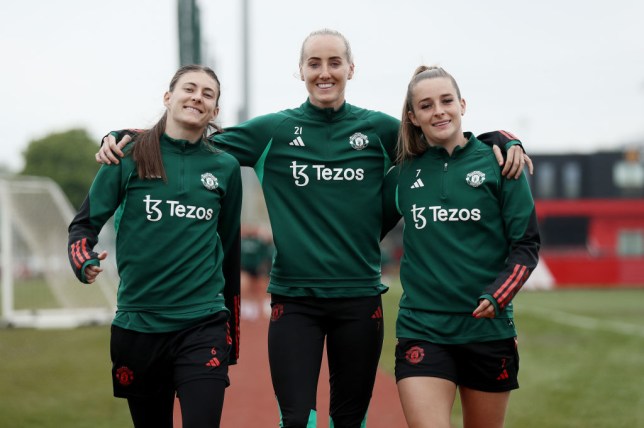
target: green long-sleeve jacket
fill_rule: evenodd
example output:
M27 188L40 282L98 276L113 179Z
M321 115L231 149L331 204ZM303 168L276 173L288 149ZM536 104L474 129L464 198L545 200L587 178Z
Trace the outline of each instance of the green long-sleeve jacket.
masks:
M214 136L214 144L237 158L241 165L253 167L261 183L266 202L274 239L275 255L269 288L270 292L289 296L350 297L377 295L387 288L381 283L379 239L382 221L381 202L383 179L393 159L399 124L398 120L383 113L364 109L346 103L338 110L316 108L308 100L299 107L257 117Z
M397 325L397 337L422 339L438 343L463 343L501 339L515 336L512 300L537 264L540 241L533 200L525 175L518 180L504 178L489 146L467 132L468 144L455 149L451 156L442 147L429 147L425 153L391 170L387 176L384 194L384 211L388 222L393 223L402 216L404 220L403 246L404 254L401 261L400 274L403 291ZM471 315L481 298L488 298L496 308L495 319L476 319Z
M238 355L240 214L242 195L240 168L235 158L210 146L204 142L191 143L163 135L160 142L167 183L160 179L140 179L131 156L127 156L117 165L102 165L81 208L69 227L69 256L72 267L79 280L85 282L84 269L89 264L98 264L97 254L94 250L100 230L114 213L116 232L116 261L120 279L117 297L117 310L113 325L141 332L161 332L174 331L194 325L209 314L228 309L232 313L229 322L232 342L231 363L235 361Z

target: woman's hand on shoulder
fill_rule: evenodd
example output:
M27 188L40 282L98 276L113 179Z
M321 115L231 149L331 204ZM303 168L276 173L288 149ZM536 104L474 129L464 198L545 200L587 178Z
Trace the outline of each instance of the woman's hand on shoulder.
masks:
M121 158L125 156L122 150L132 139L130 135L126 135L117 143L115 136L110 133L103 138L102 144L95 156L97 162L104 164L119 164Z
M507 152L507 159L504 160L501 150L498 146L494 145L493 148L494 153L499 164L503 166L502 175L511 178L518 179L521 175L525 166L527 165L531 176L533 173L533 163L529 156L525 154L521 146L517 145L510 147Z

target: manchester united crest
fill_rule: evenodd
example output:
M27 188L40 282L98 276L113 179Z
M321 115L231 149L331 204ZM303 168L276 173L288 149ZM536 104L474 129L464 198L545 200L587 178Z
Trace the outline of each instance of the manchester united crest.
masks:
M122 366L116 370L115 376L117 380L121 385L126 386L131 385L134 380L134 374L132 370L125 366Z
M421 347L417 346L413 346L406 351L405 356L406 360L410 363L415 365L421 362L425 356L424 351Z
M467 184L473 187L479 187L485 180L485 173L484 173L480 171L474 171L467 174L466 179Z
M201 175L201 181L205 188L209 190L214 190L218 188L219 186L218 180L213 174L209 173L205 173Z
M352 148L356 150L362 150L368 146L369 142L368 137L362 133L358 132L350 136L349 141Z

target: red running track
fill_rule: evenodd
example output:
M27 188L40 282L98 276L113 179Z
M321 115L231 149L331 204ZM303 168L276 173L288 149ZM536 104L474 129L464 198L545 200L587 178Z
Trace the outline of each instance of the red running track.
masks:
M230 368L231 385L226 392L221 428L277 428L279 424L279 415L276 401L271 384L267 353L267 337L268 319L251 320L241 320L241 346L239 363ZM367 428L401 428L406 427L393 376L379 370L367 419ZM317 402L318 428L328 428L329 391L328 370L325 356L320 378ZM175 402L175 428L181 428L179 404Z

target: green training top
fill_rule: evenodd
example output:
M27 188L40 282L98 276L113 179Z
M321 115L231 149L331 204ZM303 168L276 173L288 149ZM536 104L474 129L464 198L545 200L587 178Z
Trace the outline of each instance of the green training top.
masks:
M403 290L397 324L397 337L419 339L437 343L468 343L508 338L516 335L513 320L512 300L537 264L540 242L533 199L525 175L518 180L503 178L490 146L485 145L469 133L464 133L469 143L455 149L451 156L441 147L429 147L425 153L392 169L387 176L385 187L384 208L388 217L392 215L404 218L403 248L404 254L401 260L400 273ZM496 308L495 319L476 319L471 315L481 298L489 299Z
M191 144L185 140L175 140L164 134L160 142L167 183L160 179L139 179L132 156L127 156L117 165L102 165L81 208L69 227L69 255L73 270L81 281L85 282L84 269L89 264L98 265L97 253L93 251L101 228L115 212L116 244L116 259L120 280L117 297L117 311L113 325L141 332L159 332L176 331L198 323L204 316L229 308L232 313L230 320L233 344L232 361L236 359L238 330L240 213L242 195L240 167L233 157L202 142Z
M384 178L393 158L400 121L383 113L367 110L345 103L338 110L317 108L308 101L297 108L257 117L214 136L215 145L236 157L241 165L253 167L262 185L274 238L275 255L268 292L289 296L311 296L327 298L368 296L380 294L387 289L381 282L379 241L382 221L381 193Z

